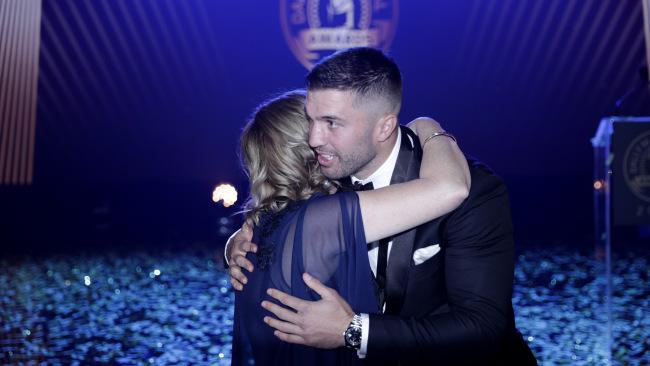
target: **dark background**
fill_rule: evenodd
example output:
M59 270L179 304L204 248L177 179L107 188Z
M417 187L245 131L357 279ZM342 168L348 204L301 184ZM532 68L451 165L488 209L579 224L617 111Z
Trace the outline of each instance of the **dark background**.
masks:
M3 250L39 252L169 246L178 247L200 242L217 247L224 242L224 234L239 225L238 207L226 209L211 202L211 191L218 183L231 182L239 191L241 204L248 191L237 155L239 130L257 104L273 94L302 86L306 69L295 59L285 41L280 24L280 1L154 0L76 1L44 0L42 16L34 181L31 186L0 186L0 238ZM399 1L399 25L389 53L402 68L405 91L401 119L404 123L422 114L434 117L457 136L463 150L488 164L504 178L510 190L518 246L557 244L588 247L593 245L592 150L590 141L601 117L614 113L614 100L642 83L638 71L645 61L641 2L636 0L572 1L510 0L412 1ZM619 113L627 115L650 115L648 88L641 86L624 102Z

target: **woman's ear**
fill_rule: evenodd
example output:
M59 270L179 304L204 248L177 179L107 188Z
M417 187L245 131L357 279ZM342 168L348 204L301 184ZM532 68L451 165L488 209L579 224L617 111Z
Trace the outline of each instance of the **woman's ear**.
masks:
M393 114L387 114L381 118L377 124L377 140L381 142L386 141L392 134L398 126L397 116Z

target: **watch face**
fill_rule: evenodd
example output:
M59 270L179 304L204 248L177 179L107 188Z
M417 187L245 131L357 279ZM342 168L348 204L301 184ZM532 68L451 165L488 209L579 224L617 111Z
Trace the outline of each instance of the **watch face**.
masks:
M351 328L346 331L345 336L346 343L350 346L355 348L359 346L361 342L361 333L360 329Z

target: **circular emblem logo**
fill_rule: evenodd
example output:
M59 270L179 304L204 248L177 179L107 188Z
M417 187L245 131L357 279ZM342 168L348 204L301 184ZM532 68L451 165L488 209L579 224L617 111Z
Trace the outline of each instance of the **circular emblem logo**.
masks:
M354 47L372 47L387 51L394 36L397 24L398 14L398 0L281 0L280 15L283 32L288 45L295 56L307 69L311 69L315 63L324 57L338 50Z
M623 170L625 181L631 191L639 198L650 203L650 131L641 134L635 138L626 150L623 162Z

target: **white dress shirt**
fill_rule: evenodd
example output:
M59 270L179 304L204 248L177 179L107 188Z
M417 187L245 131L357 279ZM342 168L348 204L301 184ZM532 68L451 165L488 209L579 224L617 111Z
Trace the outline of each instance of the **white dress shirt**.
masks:
M398 135L394 146L387 160L373 173L366 179L361 180L351 175L351 180L353 184L358 181L362 184L373 183L373 188L376 189L388 186L390 183L399 153L401 142L401 132L398 126ZM361 344L360 348L357 352L358 357L365 358L367 351L367 347L369 335L369 315L365 313L361 313L362 323L362 331ZM377 272L378 248L376 242L374 247L368 250L368 255L371 269L375 277ZM388 244L387 262L390 255L392 244L392 240ZM385 310L385 305L383 310Z

